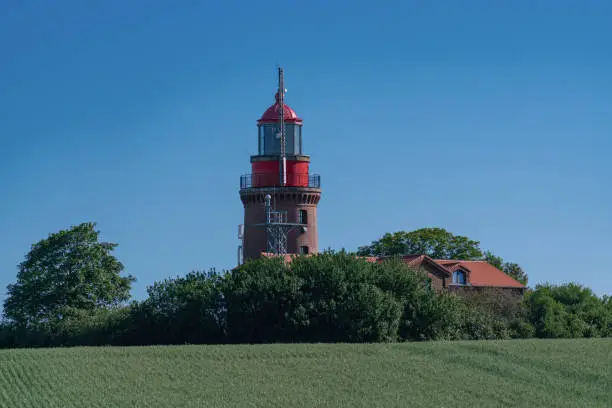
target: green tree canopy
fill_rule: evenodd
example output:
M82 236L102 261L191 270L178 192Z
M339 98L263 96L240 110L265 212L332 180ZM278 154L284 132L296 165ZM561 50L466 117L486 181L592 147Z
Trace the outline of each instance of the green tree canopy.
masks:
M216 343L223 342L225 335L223 295L221 291L222 277L213 270L207 273L200 271L193 271L182 277L171 278L155 283L147 288L149 297L139 305L141 314L149 318L149 323L158 330L147 333L165 344L196 343Z
M95 223L83 223L55 233L33 245L25 259L18 267L17 282L7 286L8 295L4 303L4 316L18 324L29 325L55 322L73 313L81 313L120 304L130 298L131 283L135 280L132 276L122 277L123 265L110 253L118 244L98 241L99 231L95 230Z
M230 342L369 342L407 340L447 339L455 338L458 325L456 312L459 301L449 294L441 294L432 289L427 275L413 271L402 260L393 259L380 263L373 263L344 252L335 253L331 251L311 256L298 256L289 264L278 258L265 258L249 261L227 274L224 295L227 307L227 323Z
M537 337L552 338L600 337L608 337L612 335L612 310L608 307L606 298L601 299L594 294L592 290L581 285L573 283L562 285L537 285L535 289L527 295L526 300L529 310L531 322L535 326Z
M483 260L487 261L490 264L503 271L504 261L501 257L497 256L491 252L489 251L484 251L483 256Z
M467 237L453 234L442 228L433 227L435 228L422 228L411 232L401 231L393 233L387 233L380 239L358 249L358 254L364 256L387 256L407 254L424 254L437 259L455 259L472 260L481 259L483 254L479 246L480 242L472 240Z

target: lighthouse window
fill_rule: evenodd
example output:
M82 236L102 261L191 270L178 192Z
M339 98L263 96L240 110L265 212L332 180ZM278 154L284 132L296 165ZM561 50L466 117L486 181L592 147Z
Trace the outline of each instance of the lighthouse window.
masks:
M301 126L297 125L295 125L294 130L294 143L293 150L296 155L301 155Z
M285 136L286 140L285 144L286 148L286 153L289 154L295 154L295 147L294 149L295 143L294 144L295 136L295 130L294 132L295 125L285 125Z
M264 153L264 128L260 126L259 129L258 145L258 149L259 155L263 155Z
M300 249L300 253L303 254L308 254L309 252L309 247L307 246L301 246Z
M268 155L280 154L280 140L278 137L278 131L275 125L271 124L267 124L263 126L264 135L263 136L263 154Z
M275 155L280 153L280 132L277 124L262 124L259 129L259 138L258 143L260 155ZM286 154L291 155L302 155L302 132L301 125L289 123L290 124L285 124L285 140Z
M307 224L308 222L307 215L307 211L305 210L299 210L299 218L298 223L303 224Z

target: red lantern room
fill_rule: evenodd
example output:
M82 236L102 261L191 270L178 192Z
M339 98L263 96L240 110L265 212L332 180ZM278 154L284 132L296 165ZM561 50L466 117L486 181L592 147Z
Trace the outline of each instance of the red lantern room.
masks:
M245 184L249 182L252 187L280 186L282 165L278 163L281 152L280 121L280 105L278 92L275 96L276 102L267 109L257 123L258 129L258 154L251 157L252 174L244 179ZM283 103L283 109L285 136L286 172L286 179L285 186L300 186L305 187L318 185L318 176L309 177L309 157L303 154L302 147L302 121L291 107Z

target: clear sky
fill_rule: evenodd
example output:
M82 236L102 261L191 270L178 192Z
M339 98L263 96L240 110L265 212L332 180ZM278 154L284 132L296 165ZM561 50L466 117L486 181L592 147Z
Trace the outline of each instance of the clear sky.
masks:
M235 267L238 226L244 216L238 193L240 175L250 171L249 156L257 150L256 120L274 100L277 63L286 69L287 101L304 120L304 150L312 156L311 171L321 174L323 194L319 207L320 247L355 249L391 231L437 226L480 241L482 247L523 266L533 283L577 281L593 288L598 294L612 293L612 275L608 272L612 222L612 173L610 162L612 123L612 5L602 1L401 1L389 2L151 1L32 1L4 0L0 2L0 288L15 279L17 267L32 244L54 232L85 221L96 221L104 239L118 243L117 256L138 280L132 294L139 300L153 281L199 269Z

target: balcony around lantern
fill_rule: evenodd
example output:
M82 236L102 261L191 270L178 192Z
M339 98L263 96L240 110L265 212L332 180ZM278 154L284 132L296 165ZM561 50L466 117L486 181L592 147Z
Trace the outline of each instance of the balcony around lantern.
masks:
M280 187L279 175L274 173L263 173L259 174L256 173L252 174L245 174L240 177L240 189L274 187ZM309 174L289 173L286 177L286 182L285 187L320 188L320 175L316 174Z

